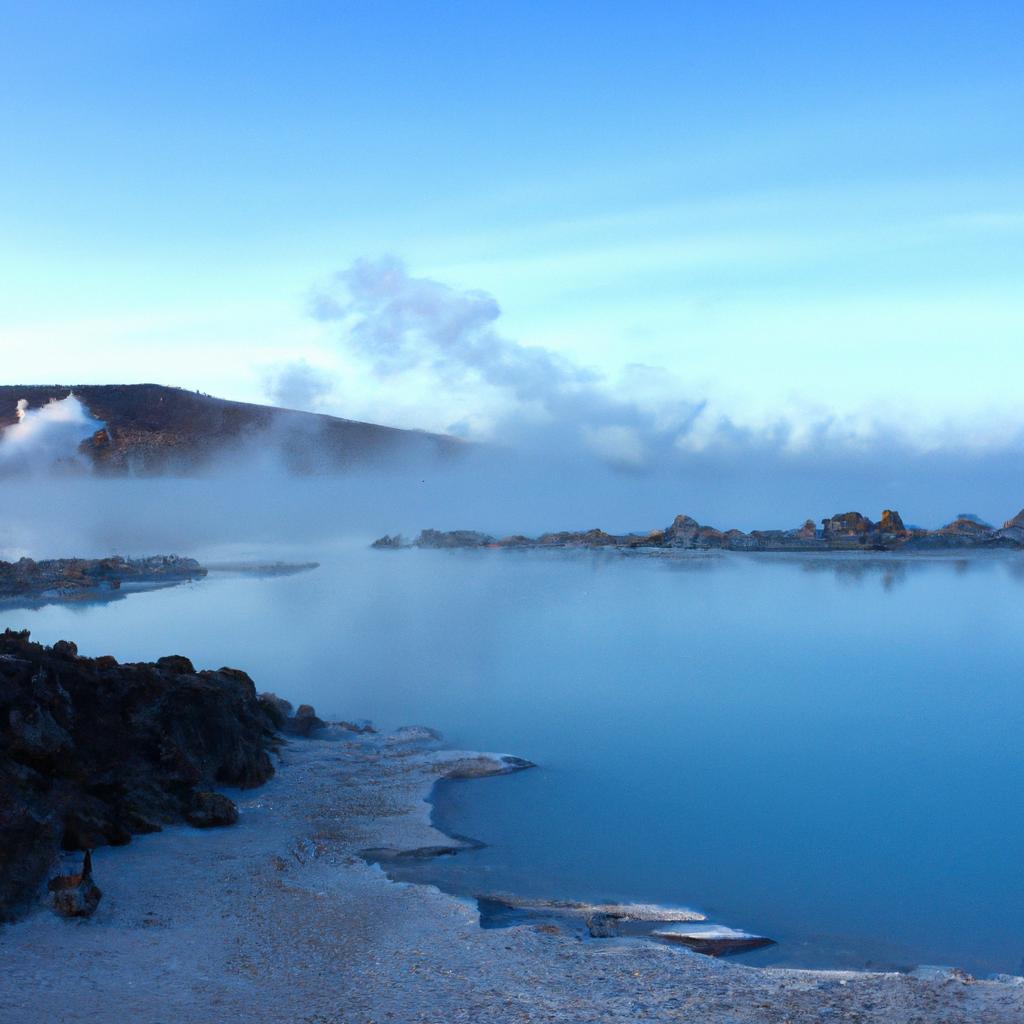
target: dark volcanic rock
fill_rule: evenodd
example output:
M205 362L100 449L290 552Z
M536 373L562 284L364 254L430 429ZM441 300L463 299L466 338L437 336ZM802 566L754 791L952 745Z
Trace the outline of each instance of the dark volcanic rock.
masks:
M1013 518L1005 522L1003 528L998 532L998 536L1001 542L1010 544L1016 546L1024 547L1024 509Z
M65 917L88 917L94 913L102 897L102 892L94 882L92 876L91 850L86 850L81 873L55 877L49 881L48 888L51 893L51 904L56 913Z
M858 512L841 513L823 520L820 531L809 518L799 528L787 530L753 530L748 534L736 529L724 531L700 523L688 515L678 515L667 528L644 534L611 535L599 529L545 533L535 539L517 534L497 540L485 534L464 530L451 531L423 530L414 546L443 549L492 547L504 549L607 548L630 550L661 548L688 550L779 551L836 551L957 548L964 547L1024 547L1024 510L998 530L967 515L935 531L906 527L898 511L885 509L878 524ZM400 547L399 539L385 536L372 545L379 548Z
M700 525L697 521L687 515L678 515L673 522L664 532L663 546L688 549L707 549L723 547L727 544L722 533L714 528Z
M900 515L897 511L887 509L882 512L882 518L878 526L880 531L886 533L906 533L906 528Z
M90 659L77 656L73 643L61 643L50 649L30 641L28 633L0 633L0 920L12 917L37 892L61 847L71 850L128 842L133 834L157 830L190 815L205 815L204 825L230 816L227 798L212 798L208 791L220 785L246 787L261 785L274 773L268 752L275 743L274 720L257 697L250 677L236 669L192 672L186 658L174 657L163 662L119 665L113 658Z
M874 524L869 519L858 512L848 512L835 515L822 521L823 533L826 539L831 540L842 538L862 540L874 529Z
M422 531L414 544L419 548L475 548L488 546L496 543L494 538L486 534L467 530L460 530L445 532L429 529Z
M406 546L401 535L398 534L394 535L385 535L373 542L371 546L376 549L399 549Z
M293 711L293 704L271 692L266 692L259 695L258 699L266 712L270 717L276 728L282 729L286 721L291 715Z
M194 827L205 828L232 825L238 821L238 809L232 800L226 796L217 792L204 791L195 793L192 805L185 813L185 820Z
M324 729L328 724L317 716L314 707L305 704L299 706L294 716L288 717L281 726L282 731L288 734L306 737L317 731Z
M961 517L935 531L922 531L914 535L909 546L913 549L973 548L980 547L995 546L998 542L997 532L990 526L974 518Z

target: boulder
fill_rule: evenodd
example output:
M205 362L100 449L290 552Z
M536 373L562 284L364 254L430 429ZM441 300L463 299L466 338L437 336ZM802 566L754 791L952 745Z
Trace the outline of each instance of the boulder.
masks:
M264 692L257 697L261 705L273 721L276 728L282 729L286 721L291 715L293 711L293 704L271 692Z
M907 532L900 514L894 510L887 509L883 511L881 520L877 527L882 533L897 534L902 534Z
M822 521L822 527L825 538L829 540L841 538L862 539L874 529L872 521L858 512L839 513Z
M327 724L317 716L315 710L311 705L303 704L298 707L294 716L287 718L281 727L283 732L292 735L307 737L316 732L325 728Z
M998 532L998 536L1001 542L1014 546L1024 547L1024 509L1018 515L1005 522L1003 528Z
M78 656L78 652L77 645L71 641L59 640L53 644L52 650L55 656L73 659Z
M940 534L959 536L968 539L983 539L991 536L994 531L992 527L974 518L961 517L943 526L936 532Z
M670 526L665 529L663 542L664 546L669 547L688 549L702 549L721 548L727 544L721 531L711 527L703 526L691 517L684 515L677 515Z
M815 522L808 518L797 532L797 537L804 540L814 540L817 536L817 530Z
M194 827L203 828L226 826L237 823L239 816L238 808L231 799L221 793L204 791L194 794L192 806L185 812L185 820Z
M186 657L179 655L169 655L161 657L157 660L157 666L177 674L185 673L190 674L195 674L195 669L191 661Z
M92 878L91 850L86 850L81 873L55 877L49 881L48 888L51 894L51 906L59 916L78 918L91 916L95 911L102 897L102 891L97 887Z

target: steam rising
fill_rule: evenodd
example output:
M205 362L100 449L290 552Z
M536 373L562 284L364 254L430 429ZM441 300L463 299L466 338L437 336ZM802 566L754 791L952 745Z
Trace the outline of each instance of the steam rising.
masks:
M44 474L56 470L86 472L91 467L78 450L80 442L102 426L73 394L62 400L54 400L37 409L29 409L27 401L23 399L17 403L17 422L0 431L0 474Z
M782 417L759 428L738 425L700 399L686 396L684 384L657 367L629 366L615 382L552 351L511 340L497 330L500 308L491 296L412 276L398 260L359 260L314 294L312 315L331 325L335 343L384 381L425 374L452 391L450 418L461 418L458 388L493 398L489 435L497 444L466 445L457 457L438 461L432 444L410 445L408 456L334 475L317 462L317 426L285 420L273 431L234 440L199 478L54 478L53 469L86 468L77 445L100 425L74 396L32 411L19 404L18 421L0 434L0 474L34 472L0 525L0 554L44 557L172 552L201 556L277 551L283 557L315 558L333 544L364 544L385 533L415 534L421 527L478 529L496 535L601 527L616 534L664 527L679 512L724 529L786 528L852 508L877 518L883 508L897 508L907 522L936 528L964 508L1000 523L1024 504L1024 438L1018 425L991 431L980 445L952 426L922 444L920 435L885 421L859 426L818 411L794 422ZM321 404L333 388L330 376L302 360L275 368L264 383L274 402L300 408ZM298 469L281 456L282 443L304 432L291 447L305 454ZM488 436L479 424L467 424L467 433Z

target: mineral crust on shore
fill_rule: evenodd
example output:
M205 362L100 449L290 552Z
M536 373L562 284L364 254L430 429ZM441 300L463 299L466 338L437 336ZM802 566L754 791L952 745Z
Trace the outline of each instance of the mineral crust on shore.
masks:
M252 1024L311 1024L396 1021L405 1024L539 1024L543 1022L610 1024L699 1021L706 1024L820 1024L821 1020L881 1024L1018 1024L1024 1017L1024 987L1013 980L978 981L961 972L931 970L920 975L761 969L699 955L661 942L588 941L546 924L483 930L475 906L424 885L395 884L361 855L368 848L403 850L452 845L452 839L432 827L425 799L436 781L467 763L508 767L503 758L439 751L434 740L394 743L375 733L349 733L349 741L295 740L283 748L280 770L262 789L236 794L241 821L231 829L201 832L177 825L120 849L102 848L93 857L106 895L91 919L71 924L43 911L0 932L5 957L0 979L0 1024L83 1024L110 1019L111 1009L134 1024L190 1024L242 1020Z

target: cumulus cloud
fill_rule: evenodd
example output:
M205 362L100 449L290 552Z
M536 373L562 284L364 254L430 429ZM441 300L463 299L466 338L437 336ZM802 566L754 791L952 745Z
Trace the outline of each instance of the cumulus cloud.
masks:
M681 399L654 409L615 389L603 375L543 347L524 345L501 334L496 327L501 311L496 299L483 291L458 289L438 281L410 275L401 260L358 260L313 294L310 313L318 320L337 323L347 348L368 361L377 377L390 378L427 369L445 385L484 385L501 393L507 400L494 425L494 434L502 440L523 440L527 435L553 437L587 448L614 465L638 469L671 445L699 414L704 403Z
M0 430L0 473L37 474L51 472L56 469L87 470L90 466L78 451L79 443L103 425L91 416L82 403L73 394L62 400L53 400L38 409L29 409L27 401L23 399L17 403L17 422Z
M264 375L264 392L275 405L293 409L308 410L320 404L334 390L334 381L331 374L310 364L304 359L276 366Z
M501 308L493 296L410 274L400 259L359 259L312 293L311 316L332 326L347 355L366 363L378 379L442 393L446 412L462 437L490 438L524 450L571 458L588 453L615 470L633 472L669 471L679 476L743 471L747 479L763 474L801 472L858 464L890 467L894 479L902 472L893 460L923 465L929 455L1004 453L1017 462L1024 452L1024 431L1019 423L989 423L977 436L956 421L927 425L892 409L841 415L826 407L797 402L777 415L751 422L727 414L665 368L629 363L614 380L545 347L524 345L499 331Z

